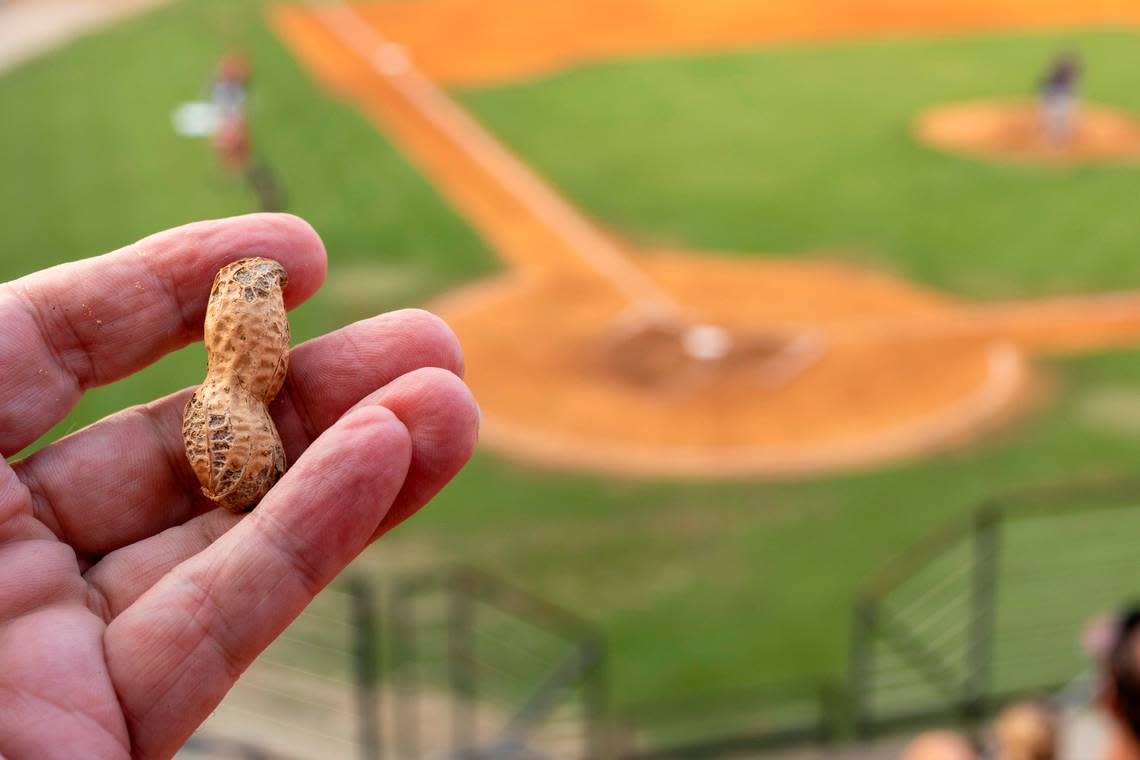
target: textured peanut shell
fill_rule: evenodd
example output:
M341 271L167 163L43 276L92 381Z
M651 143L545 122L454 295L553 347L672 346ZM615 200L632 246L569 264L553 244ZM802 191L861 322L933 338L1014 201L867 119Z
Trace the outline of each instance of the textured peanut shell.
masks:
M281 388L287 369L290 334L282 294L288 278L283 266L272 260L258 257L239 260L221 269L215 279L206 313L204 342L208 352L206 379L187 404L182 427L187 456L207 498L236 513L253 508L285 471L284 451L267 406Z

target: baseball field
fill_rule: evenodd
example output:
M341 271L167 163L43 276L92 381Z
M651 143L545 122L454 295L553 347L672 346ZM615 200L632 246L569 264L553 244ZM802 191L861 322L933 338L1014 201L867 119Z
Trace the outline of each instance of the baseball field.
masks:
M825 18L818 3L574 3L562 18L532 11L561 4L462 2L381 3L350 11L183 0L122 23L1 75L0 273L6 278L121 246L168 225L254 210L243 184L218 170L208 143L176 136L169 115L180 102L202 98L216 60L229 46L244 46L255 66L250 111L255 152L281 179L290 209L315 225L330 251L329 282L291 318L297 341L386 309L428 305L450 319L468 349L468 377L484 408L484 447L432 507L371 549L360 566L379 577L465 559L594 620L609 638L618 709L673 695L685 698L783 680L842 675L850 601L861 580L922 535L992 495L1018 486L1134 471L1140 421L1140 217L1135 208L1140 159L1133 118L1140 119L1140 16L1125 3L1073 10L1053 1L949 4L943 13L851 0ZM1048 60L1070 48L1082 56L1089 113L1104 113L1070 154L980 139L987 119L1025 107ZM52 435L63 435L109 412L188 385L200 377L205 353L195 345L127 380L91 393ZM928 138L931 114L981 105L983 117L950 146Z

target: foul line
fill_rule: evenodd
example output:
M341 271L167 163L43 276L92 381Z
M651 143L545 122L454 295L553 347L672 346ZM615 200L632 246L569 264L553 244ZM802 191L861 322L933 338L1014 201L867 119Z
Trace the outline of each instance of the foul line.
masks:
M662 319L679 318L682 310L673 299L642 271L629 261L625 253L611 242L521 161L505 148L473 118L457 105L433 82L416 68L401 46L387 40L356 11L344 3L327 6L308 0L308 7L325 27L392 87L504 188L537 219L544 223L570 250L642 310Z

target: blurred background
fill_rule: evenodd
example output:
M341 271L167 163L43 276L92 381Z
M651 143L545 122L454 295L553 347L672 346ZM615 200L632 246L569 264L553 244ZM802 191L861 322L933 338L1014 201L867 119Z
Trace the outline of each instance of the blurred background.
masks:
M468 375L488 421L475 459L426 510L367 551L252 668L182 753L187 757L345 758L484 757L898 757L917 733L942 726L979 745L998 741L992 720L1007 704L1035 699L1059 719L1058 757L1101 758L1118 736L1098 704L1098 651L1087 633L1140 593L1140 494L1134 476L1140 422L1140 222L1140 8L1124 2L1073 7L1051 0L912 4L882 0L396 0L357 6L225 0L0 0L0 274L5 279L115 249L171 225L265 209L293 212L315 225L330 253L326 286L290 316L295 343L391 308L431 307L450 320L468 349ZM201 376L206 354L196 343L126 380L95 390L33 450L117 410L182 388Z

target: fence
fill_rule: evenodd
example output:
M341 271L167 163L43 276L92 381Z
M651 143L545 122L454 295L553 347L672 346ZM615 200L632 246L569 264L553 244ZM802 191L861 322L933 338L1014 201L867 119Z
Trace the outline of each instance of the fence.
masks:
M391 755L400 760L427 757L480 758L599 758L607 756L604 720L607 688L605 652L600 635L586 623L567 612L498 579L467 567L401 581L390 593L387 613L390 647L388 675L392 684Z
M832 739L837 693L816 683L785 684L733 694L685 695L684 701L639 706L636 712L616 717L608 712L605 654L600 633L574 615L477 570L462 568L438 574L424 575L397 584L390 594L385 620L389 646L387 678L391 684L390 751L394 758L444 757L463 758L580 758L594 760L660 760L747 755L779 747Z
M359 579L327 589L255 663L183 752L185 757L414 759L418 758L659 760L751 756L781 746L816 744L851 735L862 738L933 720L977 721L1012 696L1050 692L1073 679L1086 665L1077 640L1087 620L1140 596L1140 481L1076 485L1024 493L986 503L971 518L932 535L866 585L854 607L849 679L843 689L812 683L771 686L738 694L686 695L683 703L644 704L618 718L608 713L606 653L600 633L574 615L486 574L465 567L397 582L389 590L383 626L387 651L381 664L377 613L370 585Z
M1092 616L1111 611L1140 594L1140 498L1140 482L1087 483L1029 492L994 501L978 510L971 521L934 535L870 583L854 608L849 690L851 719L856 735L866 736L937 717L975 721L1011 696L1050 692L1074 678L1085 665L1079 644L1080 629Z
M375 690L377 635L372 586L359 578L332 585L320 594L280 637L249 667L219 707L179 753L179 758L230 758L248 760L302 760L306 758L369 760L379 754L378 711Z
M624 734L625 742L617 756L625 760L682 760L705 758L755 757L764 752L786 747L828 743L835 738L835 715L840 706L838 693L828 685L810 682L767 685L734 693L686 694L682 701L640 706L624 723L635 728Z

